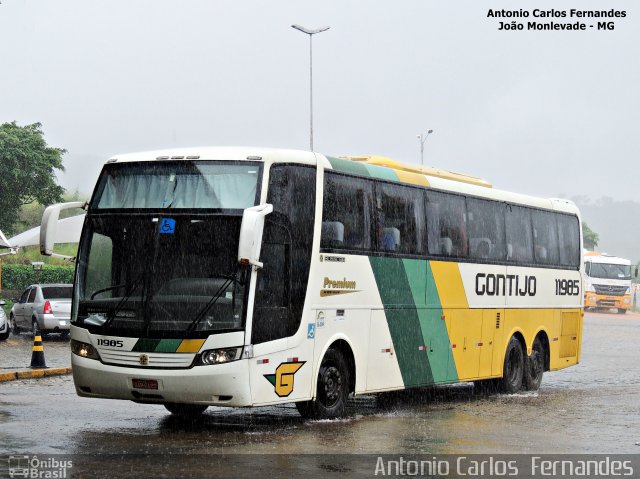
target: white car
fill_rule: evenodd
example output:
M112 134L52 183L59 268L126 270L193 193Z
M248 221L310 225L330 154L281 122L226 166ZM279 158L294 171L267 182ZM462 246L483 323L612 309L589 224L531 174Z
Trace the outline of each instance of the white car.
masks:
M2 306L6 305L4 300L0 300L0 340L6 340L10 333L10 329L8 320Z

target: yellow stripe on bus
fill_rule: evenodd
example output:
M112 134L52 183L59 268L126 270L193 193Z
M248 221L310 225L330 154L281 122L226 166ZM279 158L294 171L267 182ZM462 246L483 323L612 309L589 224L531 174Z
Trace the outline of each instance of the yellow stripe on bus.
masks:
M205 341L204 339L187 339L182 341L176 352L179 353L195 353L199 351Z
M394 170L397 176L399 181L404 182L410 184L422 186L429 186L428 181L424 175L416 173L399 170Z
M453 308L469 308L468 302L466 296L463 283L459 269L458 264L453 262L447 262L431 261L430 263L442 309Z

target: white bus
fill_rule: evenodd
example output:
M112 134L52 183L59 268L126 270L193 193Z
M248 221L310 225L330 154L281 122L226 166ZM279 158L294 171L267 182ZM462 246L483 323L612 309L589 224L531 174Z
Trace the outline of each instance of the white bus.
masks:
M255 406L294 402L304 417L327 418L344 416L347 396L466 381L495 385L507 392L538 388L544 371L561 369L579 362L582 325L582 257L580 217L574 204L566 200L542 199L500 191L479 178L400 163L380 157L334 158L311 152L244 148L207 148L118 155L106 162L88 206L77 258L71 332L73 378L79 396L162 404L175 415L201 414L208 406ZM41 249L51 255L53 226L60 210L75 204L51 206L44 214Z

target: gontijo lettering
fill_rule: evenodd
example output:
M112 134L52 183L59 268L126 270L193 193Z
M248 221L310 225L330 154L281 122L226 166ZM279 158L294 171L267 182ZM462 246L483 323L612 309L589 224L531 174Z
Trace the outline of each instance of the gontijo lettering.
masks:
M493 274L477 273L475 283L475 293L480 296L484 295L493 296L536 296L537 281L535 276L524 276L509 274Z

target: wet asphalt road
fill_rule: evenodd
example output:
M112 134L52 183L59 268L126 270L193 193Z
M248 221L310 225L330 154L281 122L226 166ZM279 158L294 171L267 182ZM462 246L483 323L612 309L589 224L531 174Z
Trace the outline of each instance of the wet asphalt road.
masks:
M582 362L577 366L561 371L546 373L540 391L513 395L476 395L471 384L417 390L393 398L391 408L379 408L373 395L354 399L348 419L329 421L303 421L293 406L246 409L210 408L196 426L173 419L162 406L142 405L129 402L79 398L75 394L70 376L0 383L0 454L90 454L113 455L159 454L157 461L172 472L169 456L185 458L200 454L338 454L561 453L640 453L640 351L640 315L589 313L585 316ZM49 366L69 366L68 341L53 339L44 343ZM15 359L26 346L28 358L32 337L25 335L0 346L0 358L5 366L7 356Z

